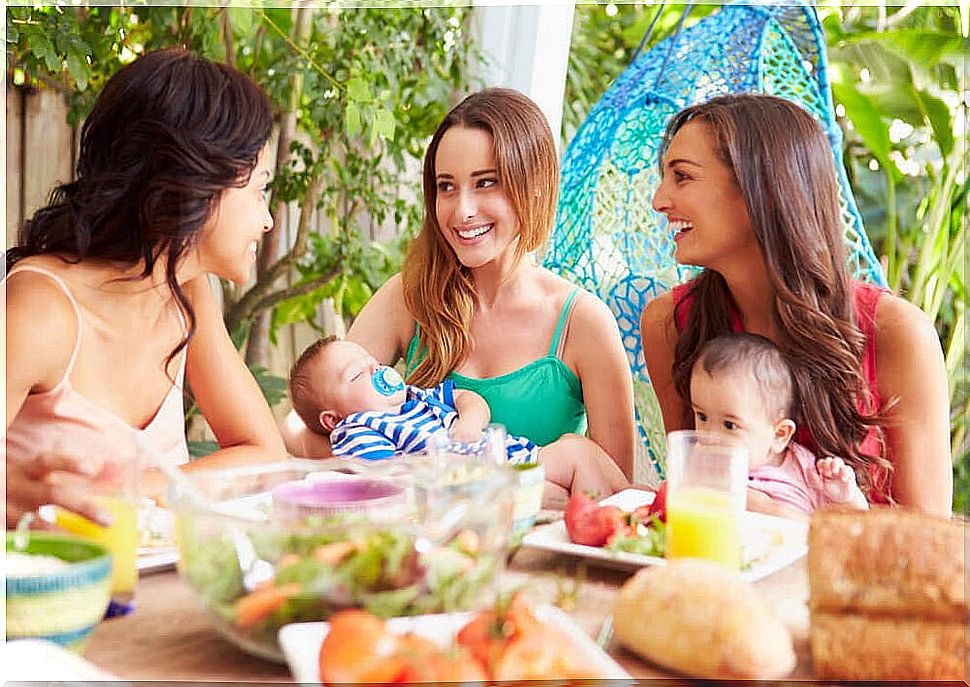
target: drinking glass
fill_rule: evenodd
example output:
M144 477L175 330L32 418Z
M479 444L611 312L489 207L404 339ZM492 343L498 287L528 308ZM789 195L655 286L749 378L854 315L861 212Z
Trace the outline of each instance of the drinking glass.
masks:
M56 524L64 530L103 544L110 552L112 559L111 590L112 604L109 608L109 615L120 615L130 611L138 576L137 565L139 489L141 462L138 451L118 458L105 460L99 473L83 486L100 508L108 512L112 518L111 525L104 527L82 516L59 507L55 511Z
M443 460L455 455L475 457L489 463L494 463L503 465L507 463L506 442L506 431L503 425L496 423L492 423L485 427L479 436L469 441L456 438L450 430L436 433L427 443L427 452L431 455Z
M666 558L699 558L714 561L737 571L741 565L741 519L745 509L748 461L746 448L719 434L685 430L668 433L666 525Z

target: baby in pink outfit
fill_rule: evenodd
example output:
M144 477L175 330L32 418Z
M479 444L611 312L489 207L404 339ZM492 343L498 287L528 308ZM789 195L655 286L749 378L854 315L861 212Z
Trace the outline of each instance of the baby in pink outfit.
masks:
M747 447L749 456L749 509L766 511L784 515L809 514L823 505L838 504L868 510L868 503L856 481L853 469L837 456L818 459L806 448L792 441L796 426L793 420L793 384L790 370L781 353L772 342L762 336L740 333L720 336L707 342L693 366L690 389L695 429L727 434Z

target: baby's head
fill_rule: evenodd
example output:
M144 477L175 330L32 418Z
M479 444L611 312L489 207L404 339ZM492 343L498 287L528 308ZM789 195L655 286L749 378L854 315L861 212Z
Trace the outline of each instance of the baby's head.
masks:
M760 336L744 333L723 335L710 340L702 349L693 367L690 385L691 400L696 429L724 434L733 437L748 448L750 469L779 462L796 428L792 419L794 399L791 371L779 350L770 340Z
M329 336L314 342L303 352L291 369L289 384L290 397L293 408L310 429L321 434L329 434L338 423L352 413L366 411L397 412L405 401L406 391L398 375L392 369L382 365L359 344Z

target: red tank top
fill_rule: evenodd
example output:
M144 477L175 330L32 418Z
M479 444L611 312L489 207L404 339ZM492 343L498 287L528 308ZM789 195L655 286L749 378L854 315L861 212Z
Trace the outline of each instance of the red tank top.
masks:
M876 375L876 312L879 299L886 290L878 286L854 280L852 294L854 311L856 316L856 324L865 339L862 361L862 374L868 386L874 408L880 408L881 404ZM674 286L672 290L675 326L679 334L685 329L694 299L692 289L694 281ZM859 445L859 452L868 456L881 456L883 452L883 444L876 428L871 428ZM817 454L817 446L808 428L804 425L799 425L793 440ZM739 313L732 309L731 316L731 326L733 332L743 332L744 328ZM880 484L874 484L870 500L885 501L881 494L885 491ZM865 408L860 399L860 410L864 412ZM877 474L874 470L873 477Z

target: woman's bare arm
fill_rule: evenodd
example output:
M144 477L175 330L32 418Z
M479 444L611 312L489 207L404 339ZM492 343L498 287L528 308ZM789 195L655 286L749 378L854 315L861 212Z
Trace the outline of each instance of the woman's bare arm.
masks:
M884 404L895 397L896 403L888 412L886 431L888 458L893 465L892 490L895 499L902 505L946 516L952 512L953 483L949 436L949 393L945 362L937 334L928 317L914 305L900 298L884 295L880 300L877 312L876 364L879 393Z
M636 435L634 418L632 378L626 354L614 316L602 301L587 296L579 298L574 308L567 343L570 357L576 361L576 367L583 389L583 399L587 410L589 438L601 447L613 460L629 481L633 476Z
M673 365L677 334L673 318L673 296L669 293L660 296L648 303L641 316L641 337L644 355L651 384L659 402L666 432L691 428L686 423L686 407L683 400L677 392L673 380Z
M196 331L188 346L186 373L197 403L222 448L210 455L191 463L190 469L279 460L285 457L285 449L271 411L256 381L232 343L223 321L222 316L205 276L199 276L184 287L196 314Z

